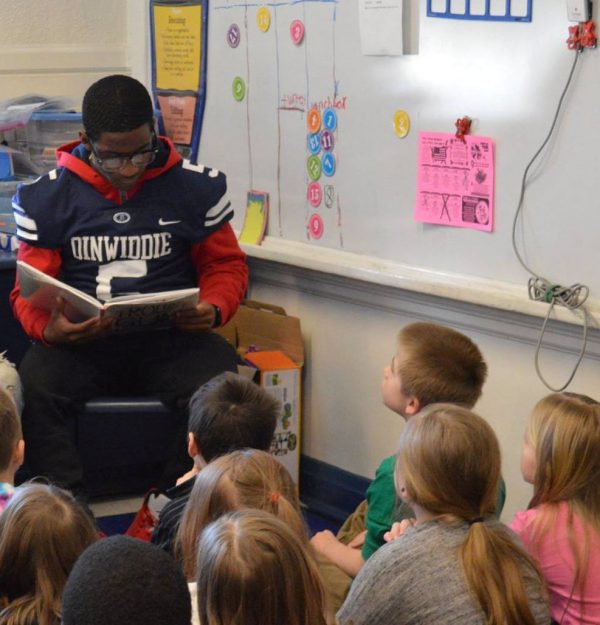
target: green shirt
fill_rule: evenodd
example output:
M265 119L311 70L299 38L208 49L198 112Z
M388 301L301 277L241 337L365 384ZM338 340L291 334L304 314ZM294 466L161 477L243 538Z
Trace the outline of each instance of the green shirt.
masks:
M385 543L383 536L390 528L393 523L408 518L413 518L414 514L408 505L403 502L397 497L394 480L394 471L396 456L390 456L382 461L376 472L375 478L367 490L366 495L368 505L366 519L366 536L362 551L362 556L365 561ZM506 497L506 488L504 480L501 478L498 490L496 514L499 517L503 509Z

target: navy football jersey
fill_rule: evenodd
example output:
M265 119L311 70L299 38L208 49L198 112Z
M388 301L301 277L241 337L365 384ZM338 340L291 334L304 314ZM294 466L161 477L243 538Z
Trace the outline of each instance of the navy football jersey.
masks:
M226 177L220 171L182 161L153 178L145 180L137 194L119 204L106 198L90 184L65 167L60 167L39 178L34 184L20 186L13 200L18 238L31 246L59 250L63 259L59 279L105 302L115 296L137 293L149 293L197 286L197 278L190 254L191 246L203 240L233 218L233 210L226 194Z

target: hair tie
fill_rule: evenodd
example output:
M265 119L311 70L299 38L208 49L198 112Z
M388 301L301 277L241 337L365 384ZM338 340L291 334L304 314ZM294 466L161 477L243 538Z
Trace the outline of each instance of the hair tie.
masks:
M270 499L271 503L273 504L277 503L281 495L281 493L277 491L273 491L271 494Z
M476 523L482 523L484 522L484 518L482 517L477 517L468 521L469 526L471 526Z

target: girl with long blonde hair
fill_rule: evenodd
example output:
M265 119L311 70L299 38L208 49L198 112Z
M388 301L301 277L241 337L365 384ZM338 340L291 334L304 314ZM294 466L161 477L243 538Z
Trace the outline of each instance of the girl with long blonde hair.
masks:
M260 510L242 510L221 517L204 529L199 543L197 567L197 605L200 625L325 625L325 596L319 573L313 558L309 556L305 545L295 532L273 515Z
M500 471L500 450L494 431L482 418L466 409L451 404L433 404L409 420L401 436L395 472L397 495L412 507L417 519L397 538L377 551L359 573L338 616L339 625L376 625L457 622L472 625L548 625L549 613L541 576L533 561L517 543L512 532L494 517Z
M530 416L523 444L521 468L525 481L533 484L534 492L528 510L517 514L511 525L529 551L537 560L546 579L550 595L552 618L563 625L600 624L600 405L586 396L569 393L555 393L547 396L537 403Z
M61 620L61 606L63 590L68 576L79 555L91 544L97 540L97 532L90 517L69 493L54 486L38 483L32 483L19 486L0 518L0 625L59 625Z
M268 452L250 449L230 453L215 459L204 468L197 477L182 517L176 538L175 553L183 565L184 573L189 581L194 580L196 573L196 563L198 539L204 527L224 514L236 510L248 508L264 510L275 515L287 524L304 543L308 541L306 528L301 515L297 489L289 473L282 464Z

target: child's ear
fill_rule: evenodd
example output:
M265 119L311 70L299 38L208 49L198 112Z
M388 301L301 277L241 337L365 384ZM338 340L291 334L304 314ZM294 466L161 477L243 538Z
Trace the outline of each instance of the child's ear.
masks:
M20 439L16 446L13 454L12 463L15 466L19 467L23 464L24 460L25 443L23 439Z
M200 454L196 440L194 435L191 431L188 434L188 454L192 459Z
M405 408L405 414L407 418L416 415L421 409L421 402L416 396L412 395L409 398Z

